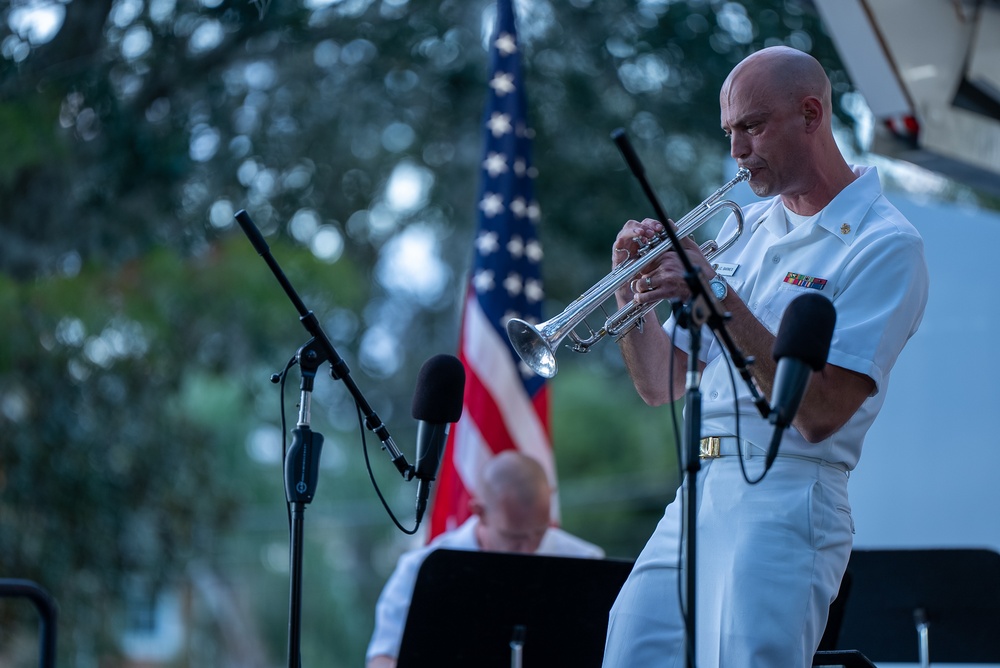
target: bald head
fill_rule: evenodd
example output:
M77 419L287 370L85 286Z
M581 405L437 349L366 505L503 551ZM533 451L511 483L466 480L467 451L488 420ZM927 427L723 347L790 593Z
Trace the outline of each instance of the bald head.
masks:
M483 550L529 553L536 551L550 524L551 500L552 490L542 466L534 459L514 450L506 450L492 457L480 474L476 497L471 503L472 512L478 516L477 538Z
M841 153L833 135L831 84L821 64L809 54L784 46L776 46L753 53L738 64L727 77L720 91L721 126L730 137L730 155L751 172L750 188L760 197L780 195L786 207L801 215L812 215L820 210L854 179L855 175Z
M832 106L831 83L821 64L811 55L786 46L776 46L763 49L748 56L733 69L722 87L721 98L724 104L736 92L737 88L749 87L761 95L767 95L775 102L798 106L804 98L813 97L819 100L825 112L825 117L828 125Z
M545 472L537 460L514 450L506 450L493 457L484 467L479 480L479 495L485 506L492 507L503 500L521 506L531 506L536 504L540 498L548 499L551 491Z

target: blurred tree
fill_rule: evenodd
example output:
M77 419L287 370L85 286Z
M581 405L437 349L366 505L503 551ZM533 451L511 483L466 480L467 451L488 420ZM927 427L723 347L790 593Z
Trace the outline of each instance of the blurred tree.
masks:
M307 338L284 294L233 224L233 212L245 207L267 236L278 259L401 444L413 442L407 405L421 360L457 348L458 305L471 253L486 71L484 43L493 9L489 1L315 0L264 2L209 0L13 0L0 8L0 208L5 236L0 248L0 307L7 316L0 338L0 575L33 578L51 590L61 604L61 665L89 665L122 652L128 597L183 582L190 629L171 665L273 665L283 653L287 614L287 539L281 486L279 396L267 381ZM607 271L607 245L624 219L651 211L607 136L615 127L626 127L668 212L685 212L725 180L727 146L718 126L718 87L733 63L760 46L783 42L813 52L831 71L838 95L850 89L808 3L794 1L644 0L538 0L517 3L531 107L550 310L555 313ZM554 385L554 428L565 526L624 558L634 558L678 482L669 415L640 405L611 343L583 360L566 359ZM326 377L314 393L314 427L327 436L320 487L307 519L304 663L360 665L376 594L406 539L390 526L364 475L355 412L343 389ZM372 454L374 472L405 525L414 494L377 452Z
M243 446L258 420L248 420L247 409L256 403L254 376L265 377L265 357L280 337L291 342L304 337L293 317L263 329L257 324L288 308L267 274L247 274L243 268L255 261L252 249L233 238L204 257L181 264L174 255L157 249L113 272L85 268L76 277L17 284L5 278L0 291L8 326L0 333L3 431L0 465L0 573L36 580L58 597L63 627L73 642L89 638L89 652L114 654L121 627L115 601L126 601L138 580L154 593L183 574L194 561L212 562L226 540L222 530L243 515L244 505L266 496L280 509L280 497ZM315 276L319 264L327 275L350 276L355 270L347 260L329 268L306 251L285 246L289 277ZM362 294L351 280L341 280L328 297L359 309ZM281 528L281 511L272 514L275 527Z

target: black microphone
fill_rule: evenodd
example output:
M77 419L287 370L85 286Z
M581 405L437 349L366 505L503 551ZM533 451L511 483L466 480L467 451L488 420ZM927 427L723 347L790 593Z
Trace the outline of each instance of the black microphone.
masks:
M793 300L787 309L780 324L773 350L773 357L777 362L777 366L771 400L770 423L776 427L767 455L765 468L769 468L775 459L783 430L790 425L795 415L813 371L820 371L826 364L836 319L836 312L831 300L817 294L805 294Z
M458 421L462 415L465 380L465 370L461 362L455 356L442 354L428 359L420 369L411 409L412 417L419 421L417 435L416 457L414 476L418 478L416 509L416 523L420 523L427 504L431 483L436 477L445 446L450 424Z

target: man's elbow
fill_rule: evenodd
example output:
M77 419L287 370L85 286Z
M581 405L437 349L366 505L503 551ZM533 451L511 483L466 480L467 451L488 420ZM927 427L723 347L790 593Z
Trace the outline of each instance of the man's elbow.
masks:
M804 439L811 444L819 443L829 438L842 428L850 420L850 415L844 417L832 415L827 411L814 416L802 416L795 426Z
M396 658L385 655L379 655L371 658L366 664L366 668L395 668L396 664Z
M875 393L875 383L869 376L828 365L824 374L814 374L809 388L793 424L806 441L812 444L818 443L829 438L846 425L862 406L865 400ZM818 385L812 381L823 381Z
M835 433L839 427L835 428L805 427L807 428L800 428L799 432L808 443L815 444L824 441Z
M659 407L671 403L677 397L672 397L670 392L663 389L645 388L636 388L641 399L650 407Z

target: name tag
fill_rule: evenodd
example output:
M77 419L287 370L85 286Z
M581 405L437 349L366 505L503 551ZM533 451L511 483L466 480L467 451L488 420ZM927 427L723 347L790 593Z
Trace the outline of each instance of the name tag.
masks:
M738 269L739 264L729 263L717 263L712 266L718 274L725 277L733 277Z

